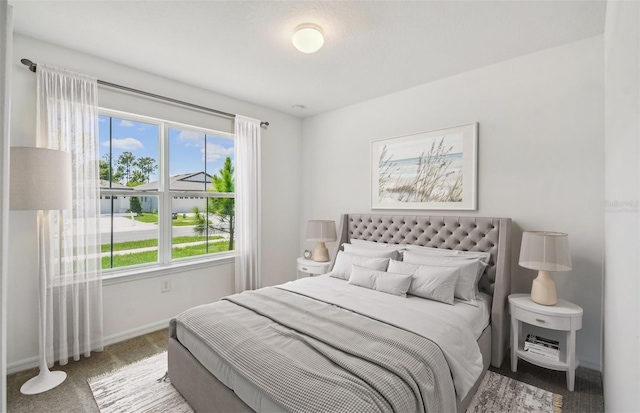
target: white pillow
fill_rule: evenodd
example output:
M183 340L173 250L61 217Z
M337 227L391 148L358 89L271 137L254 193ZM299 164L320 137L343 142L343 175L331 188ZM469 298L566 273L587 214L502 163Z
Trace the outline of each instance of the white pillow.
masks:
M356 246L344 242L343 246L344 252L356 255L364 256L369 257L399 259L399 252L393 249L387 248L382 249Z
M479 292L477 285L481 275L484 271L486 264L477 259L460 259L443 256L424 255L408 251L404 253L404 262L422 265L456 268L460 270L458 279L455 288L455 297L470 305L478 306L476 299Z
M409 274L397 274L374 270L356 265L352 265L352 271L348 283L386 293L405 297L412 283L412 276Z
M358 239L350 239L350 243L356 246L361 247L376 249L387 249L402 250L406 248L406 244L392 244L380 242L362 240Z
M405 250L417 253L428 255L432 255L449 257L463 259L478 259L484 263L488 265L490 258L491 254L487 252L466 251L446 249L412 245L406 245Z
M350 276L353 264L372 269L381 271L385 271L387 269L389 258L378 258L362 256L346 253L343 251L339 251L336 257L335 263L332 271L329 273L331 277L348 280Z
M450 304L454 304L454 293L456 285L460 272L459 268L419 265L396 261L391 261L389 265L389 271L404 274L408 274L412 276L412 280L408 293L414 295Z

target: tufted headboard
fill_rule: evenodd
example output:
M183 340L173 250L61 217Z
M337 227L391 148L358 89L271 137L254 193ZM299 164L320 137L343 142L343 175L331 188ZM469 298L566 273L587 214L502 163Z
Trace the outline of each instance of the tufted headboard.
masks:
M356 239L393 244L408 244L455 250L489 252L491 256L489 264L479 282L479 290L493 296L491 321L492 335L492 365L500 367L509 346L509 319L507 311L507 298L510 292L510 241L511 219L507 218L466 217L454 216L399 215L345 214L339 219L338 240L333 252L331 265L343 243L348 243L352 239Z

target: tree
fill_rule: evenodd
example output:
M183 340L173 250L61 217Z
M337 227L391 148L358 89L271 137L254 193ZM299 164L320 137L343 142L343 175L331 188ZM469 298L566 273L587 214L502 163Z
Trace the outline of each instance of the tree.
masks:
M132 152L125 151L121 154L118 159L118 166L117 170L127 182L131 179L133 169L136 159Z
M156 160L150 157L142 157L135 160L135 165L139 170L145 177L147 183L150 182L150 176L154 171L158 169L156 162Z
M207 213L202 215L197 207L194 208L195 219L196 223L194 230L197 234L202 235L211 230L229 233L229 251L234 249L235 198L207 198ZM227 157L223 166L219 171L219 177L217 174L212 176L212 192L223 193L235 193L234 169L232 165L231 158ZM210 221L207 216L209 213L216 214L218 218L216 223Z
M144 174L139 170L134 170L132 173L131 177L127 183L126 185L129 187L134 187L145 183L146 182Z
M137 217L138 216L142 214L142 206L139 198L137 197L131 197L130 200L130 211L136 213Z
M113 182L119 182L122 177L117 171L112 170L111 165L111 154L105 154L102 160L99 160L100 175L100 179L103 180Z

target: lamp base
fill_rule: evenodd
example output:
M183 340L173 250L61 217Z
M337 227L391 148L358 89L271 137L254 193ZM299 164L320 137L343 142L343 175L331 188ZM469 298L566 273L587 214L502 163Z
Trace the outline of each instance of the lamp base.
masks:
M533 280L531 292L531 300L539 304L550 306L557 304L557 295L554 281L552 280L548 271L541 271L538 272L538 276Z
M39 375L29 380L23 384L20 390L22 394L29 395L42 393L54 388L59 385L65 380L67 376L66 372L60 371L50 371L47 367L45 370L41 369Z
M324 242L318 242L313 252L313 260L317 262L326 262L330 260L328 250L326 247Z

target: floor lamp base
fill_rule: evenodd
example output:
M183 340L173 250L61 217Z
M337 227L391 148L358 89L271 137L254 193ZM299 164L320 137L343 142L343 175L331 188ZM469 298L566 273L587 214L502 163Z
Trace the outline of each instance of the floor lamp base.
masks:
M54 388L63 382L67 376L66 372L60 371L50 371L48 368L40 371L39 375L29 380L23 384L20 390L22 394L29 395L38 394Z

